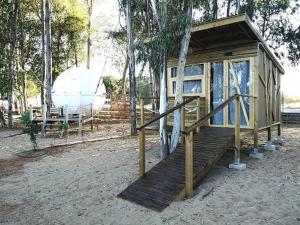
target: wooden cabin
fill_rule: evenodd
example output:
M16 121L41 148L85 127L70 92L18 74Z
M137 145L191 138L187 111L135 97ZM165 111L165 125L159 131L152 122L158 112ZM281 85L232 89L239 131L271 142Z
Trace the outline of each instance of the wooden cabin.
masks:
M235 94L244 94L258 97L258 105L257 109L258 117L258 127L260 128L268 126L281 120L281 87L280 83L284 70L281 64L276 57L270 50L265 42L253 25L247 15L242 15L218 20L193 27L186 64L183 87L184 96L200 96L200 118L214 109L231 96ZM210 119L208 126L221 127L233 127L234 123L234 102ZM254 99L245 97L241 99L241 127L254 129ZM174 58L169 60L168 65L168 85L169 107L173 106L173 99L176 85L177 65L178 59ZM191 114L187 119L187 126L196 121L195 111L191 110ZM171 123L172 119L167 120Z
M144 121L143 104L141 104L141 125L137 128L139 132L139 178L118 195L122 198L157 211L161 211L168 206L175 200L179 200L192 196L193 190L230 147L234 149L234 159L228 168L241 170L246 169L246 164L240 162L240 138L254 135L254 144L249 156L261 159L263 154L258 152L258 132L268 130L268 141L265 147L266 151L276 149L271 139L271 127L277 126L279 138L280 136L281 104L280 81L284 71L280 63L267 46L263 39L255 29L246 15L241 15L206 23L193 27L184 75L183 91L186 98L184 102L173 107L174 101L174 93L176 88L177 64L178 58L170 59L168 63L168 84L169 107L168 111L147 122ZM175 151L157 164L147 170L146 165L145 142L145 127L168 115L168 122L172 124L172 114L177 109L181 109L181 140ZM280 137L276 142L280 145Z

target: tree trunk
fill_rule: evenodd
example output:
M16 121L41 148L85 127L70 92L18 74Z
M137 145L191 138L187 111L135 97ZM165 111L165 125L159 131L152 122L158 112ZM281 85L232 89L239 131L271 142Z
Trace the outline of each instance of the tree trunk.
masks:
M127 32L128 44L128 49L129 67L129 71L130 91L130 105L131 125L131 133L132 135L137 133L136 124L136 89L135 68L135 61L133 45L132 23L131 20L131 0L127 0L126 13Z
M160 73L160 107L159 109L160 115L168 110L167 93L167 52L165 48L162 52L162 57ZM161 159L165 159L169 153L168 148L168 143L167 122L167 116L166 116L160 119L160 121L159 134L160 132L160 157Z
M153 82L155 83L154 88L155 86L155 94L158 95L158 86L159 88L159 99L160 97L159 106L159 110L160 114L164 113L168 110L167 93L167 52L166 48L164 48L161 53L160 71L159 82ZM161 159L165 159L169 153L169 148L168 150L169 145L168 141L167 124L167 118L166 116L160 119L159 133L160 135L160 157ZM159 18L159 16L157 12L156 4L155 0L151 0L152 12L153 10L154 17L159 27L159 30L162 31L165 27L165 22L164 18ZM162 7L163 10L165 10L164 14L162 13L161 15L166 15L167 11L166 12L166 7ZM156 77L154 76L155 81Z
M14 7L12 14L13 21L10 25L10 34L11 38L10 47L9 62L8 69L9 83L8 102L8 127L11 128L13 127L13 95L14 75L15 55L16 42L17 40L17 22L19 7L19 0L15 0L13 7Z
M74 55L75 59L75 66L78 67L78 61L77 50L77 46L76 43L74 47L75 53L75 57Z
M126 60L122 75L122 92L125 96L126 92L126 76L129 64L129 59L128 54L127 52Z
M175 102L174 106L175 106L183 102L183 84L184 70L186 62L186 57L191 36L192 20L192 14L193 4L192 0L188 1L186 16L187 16L187 23L184 36L182 37L179 56L177 70L176 83ZM179 109L175 111L174 112L174 119L171 140L170 152L174 152L177 147L179 143L180 133L180 120L181 118L180 113L180 109Z
M230 15L231 1L232 0L228 0L227 3L227 17L231 16Z
M42 77L43 85L41 87L41 106L45 104L45 88L46 86L45 82L46 66L45 62L46 58L45 51L45 0L41 0L41 10L42 34L42 57L41 55L42 61Z
M218 0L213 0L213 19L216 20L218 16Z
M51 105L52 100L51 99L52 76L52 52L51 33L51 26L50 9L50 5L49 0L45 0L45 32L46 36L45 38L46 46L45 44L46 58L46 63L45 61L46 67L45 85L46 91L45 89L46 94L45 98L45 102L47 106L47 112L48 116L49 116Z
M89 19L88 22L88 32L87 49L87 68L90 69L90 55L91 39L91 20L92 10L93 0L87 0L88 12Z
M238 15L240 11L240 0L236 0L236 10L235 14Z

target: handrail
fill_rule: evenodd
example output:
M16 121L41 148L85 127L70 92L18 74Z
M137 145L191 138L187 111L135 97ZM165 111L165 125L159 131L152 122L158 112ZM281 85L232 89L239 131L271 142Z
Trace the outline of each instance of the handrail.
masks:
M182 134L187 134L204 124L205 122L220 111L224 108L233 100L238 97L247 97L258 98L255 96L248 95L242 94L235 94L229 98L215 109L208 114L201 118L189 127L186 129L181 131Z
M156 121L173 112L176 110L198 98L200 98L200 96L192 96L194 97L189 97L187 100L180 104L179 104L165 112L157 116L151 120L137 127L137 130L140 130L151 124Z

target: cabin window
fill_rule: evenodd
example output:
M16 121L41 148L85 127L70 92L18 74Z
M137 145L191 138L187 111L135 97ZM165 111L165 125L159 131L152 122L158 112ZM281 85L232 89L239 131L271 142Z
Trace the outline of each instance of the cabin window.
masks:
M184 72L184 76L192 76L203 75L204 73L204 64L197 64L195 65L189 65L185 67ZM177 76L177 67L173 67L172 69L171 67L171 77L173 78Z
M187 80L189 81L184 81L183 86L183 93L201 93L202 91L202 80Z
M174 80L172 83L172 88L173 92L171 93L175 94L176 88L176 82Z
M204 64L198 64L196 65L190 65L185 67L184 72L184 76L190 76L203 75L204 73Z
M171 68L171 77L173 78L177 76L177 67L173 67L175 68Z
M196 64L194 65L187 65L184 70L183 87L183 93L186 94L198 94L202 93L202 81L204 73L204 64ZM177 67L172 67L171 70L172 89L172 93L175 94L176 90L176 83L175 79L177 75Z

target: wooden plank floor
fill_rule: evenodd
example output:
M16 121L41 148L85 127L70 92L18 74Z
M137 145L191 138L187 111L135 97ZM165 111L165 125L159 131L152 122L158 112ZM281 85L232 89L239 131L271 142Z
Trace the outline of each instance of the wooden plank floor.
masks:
M179 146L177 150L165 160L161 161L146 173L144 177L138 179L118 195L118 197L157 211L162 211L171 204L174 200L184 197L185 191L185 156L183 146ZM223 155L228 148L228 147L232 146L234 138L234 129L230 128L224 128L202 127L200 133L194 135L193 156L193 168L194 186L196 186L209 170Z

